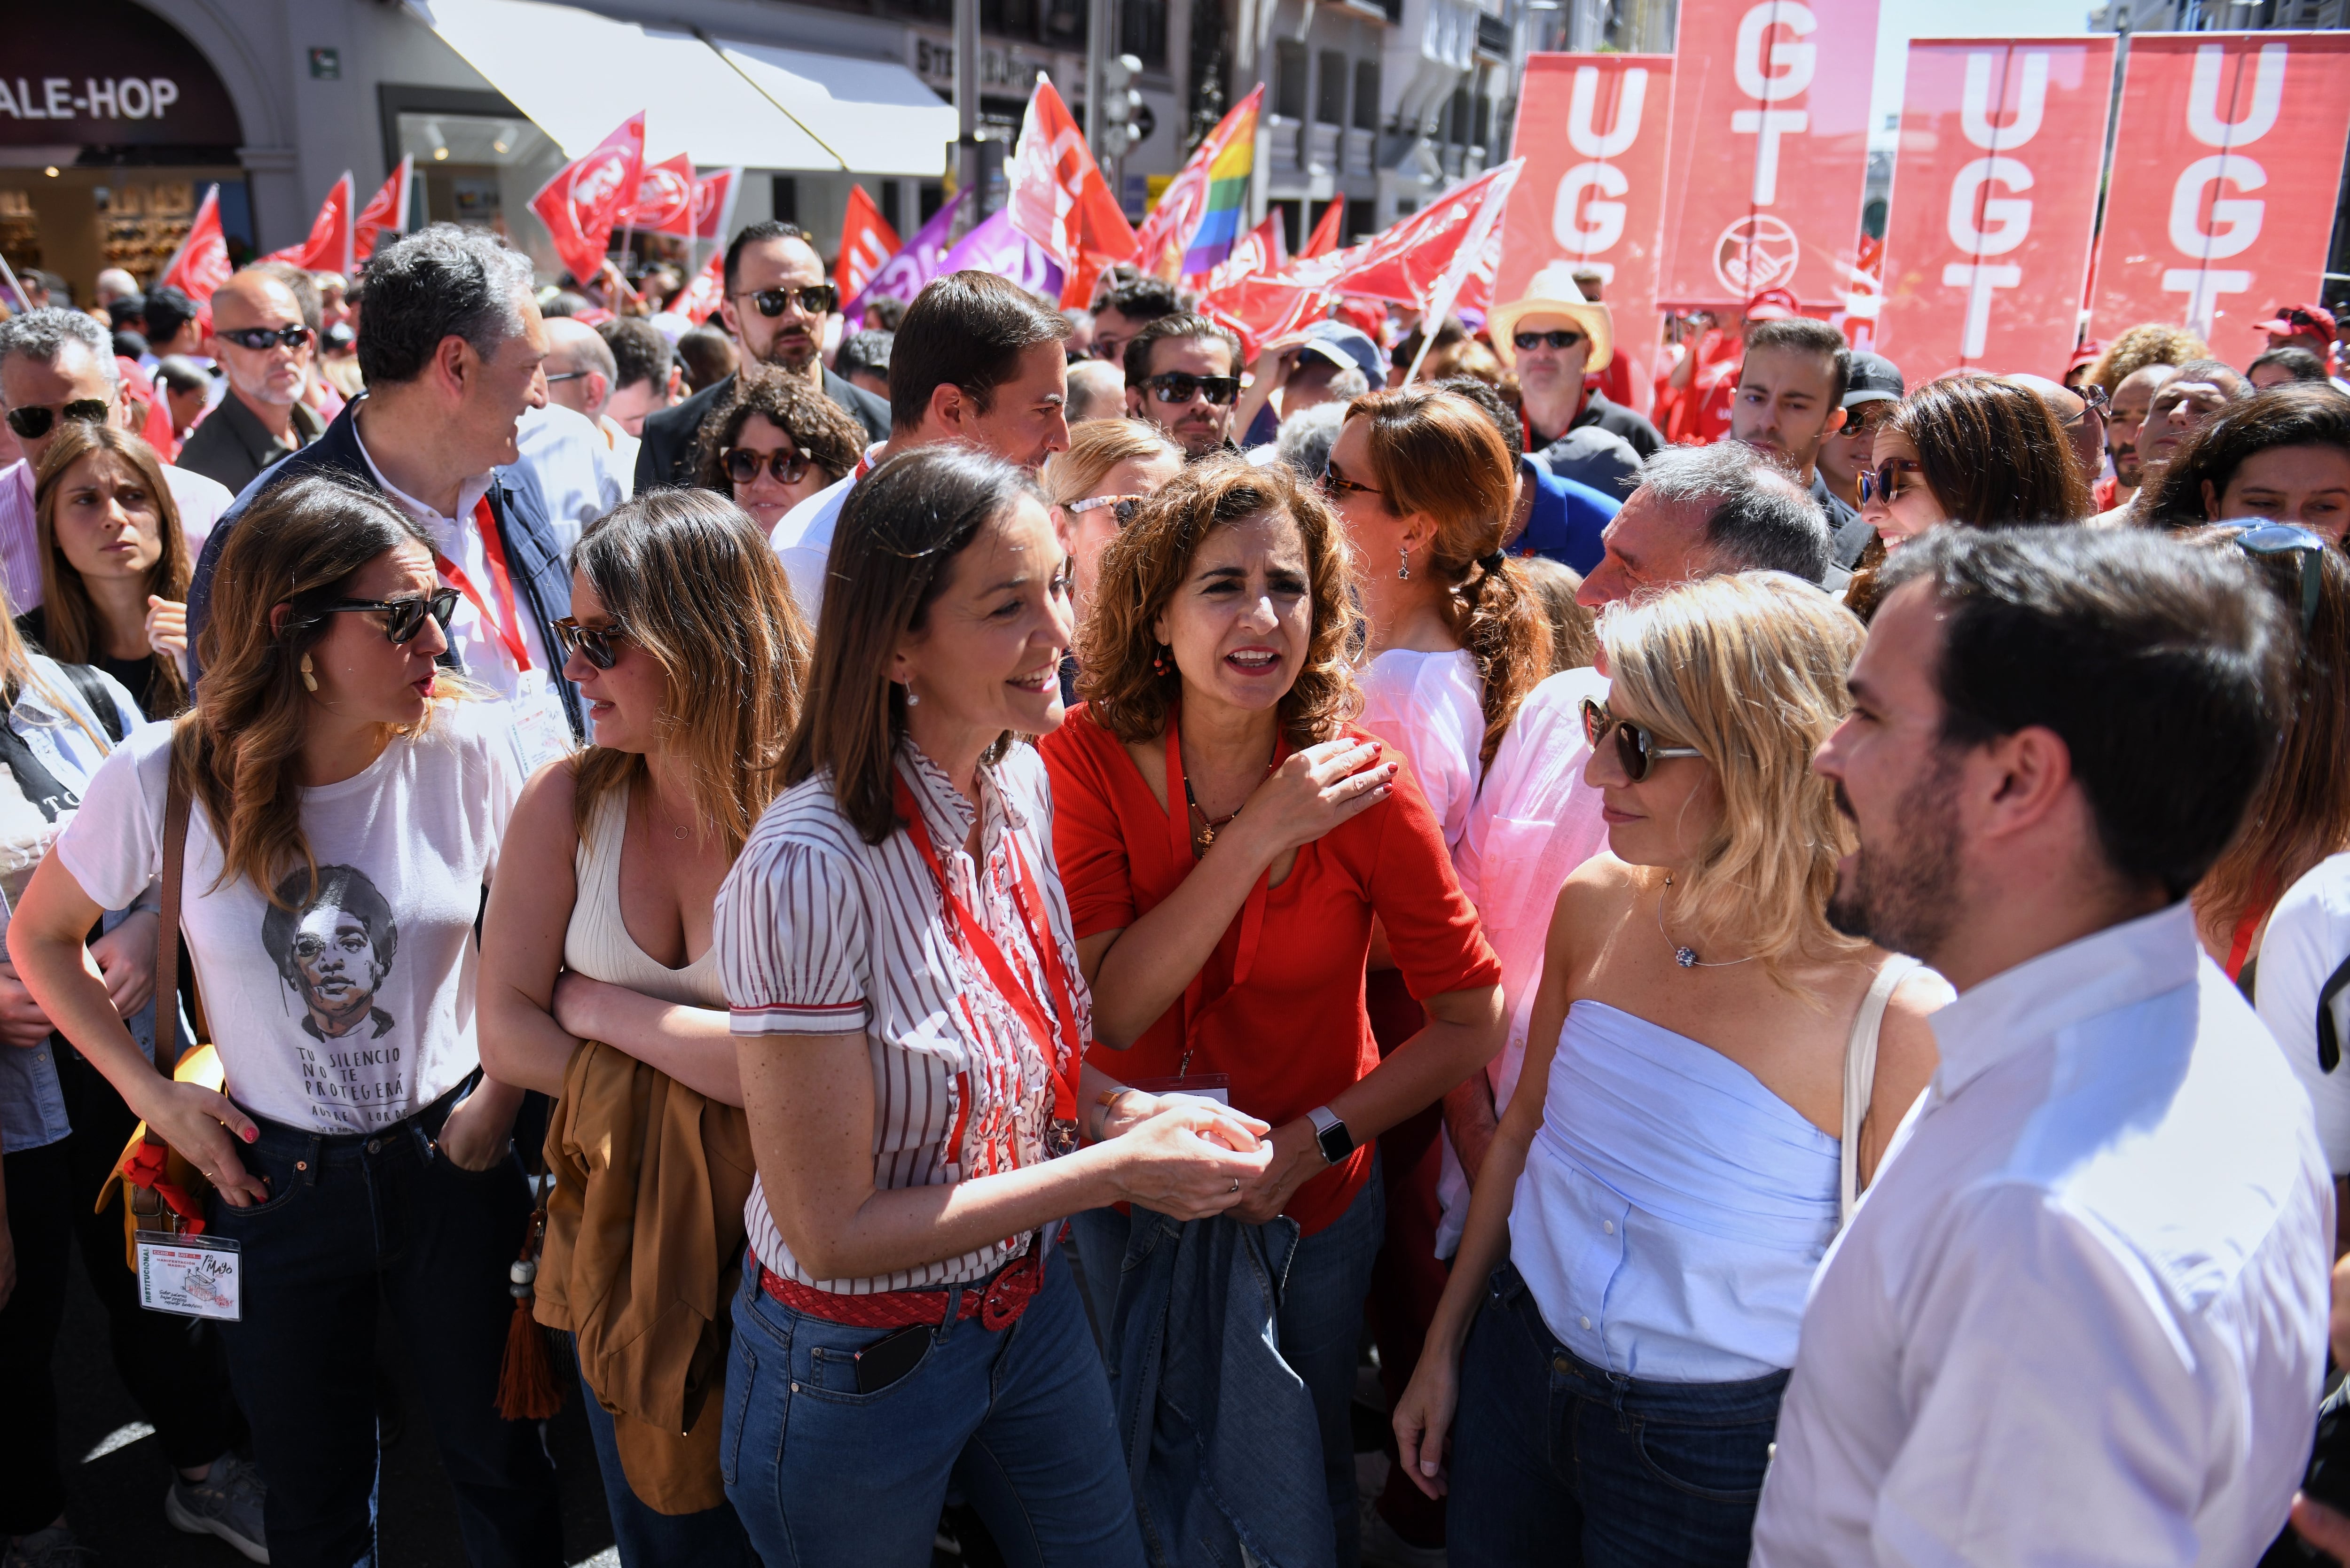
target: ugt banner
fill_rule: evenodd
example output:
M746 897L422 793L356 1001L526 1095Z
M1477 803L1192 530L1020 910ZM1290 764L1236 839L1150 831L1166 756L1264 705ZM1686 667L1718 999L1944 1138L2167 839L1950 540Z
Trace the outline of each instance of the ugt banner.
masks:
M2319 296L2350 127L2350 34L2336 32L2137 34L2128 51L2098 265L2093 332L2107 339L2139 321L2181 324L2207 338L2220 357L2241 363L2260 345L2248 332L2272 305L2314 301Z
M1674 304L1738 306L1767 287L1789 288L1805 304L1842 309L1852 282L1866 171L1866 131L1879 0L1681 0L1673 109L1672 158L1679 177L1668 193L1662 299Z
M1539 52L1527 57L1512 155L1527 162L1503 222L1502 261L1492 295L1495 305L1521 298L1532 275L1560 260L1597 272L1616 327L1615 353L1627 358L1628 385L1643 392L1651 383L1659 351L1657 308L1673 87L1673 56Z
M2111 36L1917 41L1910 46L1900 136L1887 225L1878 349L1901 365L1911 385L1960 367L2058 376L2075 345L2111 91L2115 40Z

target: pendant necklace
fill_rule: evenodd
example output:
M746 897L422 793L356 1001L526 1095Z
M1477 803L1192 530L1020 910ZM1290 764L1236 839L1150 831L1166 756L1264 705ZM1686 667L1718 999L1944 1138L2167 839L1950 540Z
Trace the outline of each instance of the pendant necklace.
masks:
M1675 963L1685 970L1701 967L1731 967L1750 961L1756 955L1751 954L1739 960L1706 961L1700 961L1695 950L1688 946L1674 943L1666 929L1662 909L1663 897L1660 893L1658 908L1658 922L1659 933L1673 949ZM1667 889L1674 885L1669 873L1664 879Z
M1203 857L1207 849L1212 846L1219 831L1234 820L1240 813L1240 806L1221 817L1210 818L1197 801L1187 767L1185 771L1184 784L1194 859ZM1267 764L1266 776L1270 777L1278 763Z

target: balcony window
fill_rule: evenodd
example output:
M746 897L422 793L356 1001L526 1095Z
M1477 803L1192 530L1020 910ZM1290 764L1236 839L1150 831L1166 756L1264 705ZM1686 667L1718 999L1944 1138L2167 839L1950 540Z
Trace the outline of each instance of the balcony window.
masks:
M1346 122L1347 99L1348 85L1348 65L1346 56L1338 50L1325 50L1320 53L1315 119L1320 123L1341 126Z
M1288 39L1276 40L1275 51L1273 113L1278 117L1297 120L1305 119L1308 104L1309 51L1303 43Z
M1380 71L1377 60L1365 59L1355 63L1353 124L1355 130L1371 131L1378 130L1380 103Z

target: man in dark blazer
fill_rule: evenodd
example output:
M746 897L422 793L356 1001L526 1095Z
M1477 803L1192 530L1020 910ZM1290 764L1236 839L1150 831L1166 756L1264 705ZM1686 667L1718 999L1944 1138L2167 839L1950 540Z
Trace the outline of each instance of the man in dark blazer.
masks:
M734 237L726 253L720 314L744 366L771 365L802 377L861 422L872 442L889 440L890 422L889 403L837 376L823 364L822 354L827 319L842 304L806 232L788 223L764 222L749 225ZM706 414L732 391L735 378L730 375L671 409L650 415L644 421L635 477L635 489L692 483L695 437Z

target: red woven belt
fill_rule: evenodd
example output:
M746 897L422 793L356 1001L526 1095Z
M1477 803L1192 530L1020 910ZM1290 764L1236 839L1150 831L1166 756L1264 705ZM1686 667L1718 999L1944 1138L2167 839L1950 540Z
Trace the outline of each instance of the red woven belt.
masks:
M956 1299L955 1318L979 1317L984 1328L999 1332L1018 1319L1039 1289L1042 1276L1042 1247L1033 1244L1029 1253L1001 1269L988 1280L963 1286L958 1299L953 1289L914 1290L852 1295L819 1290L785 1278L759 1264L759 1285L770 1297L795 1311L853 1327L891 1328L944 1323L948 1300Z

